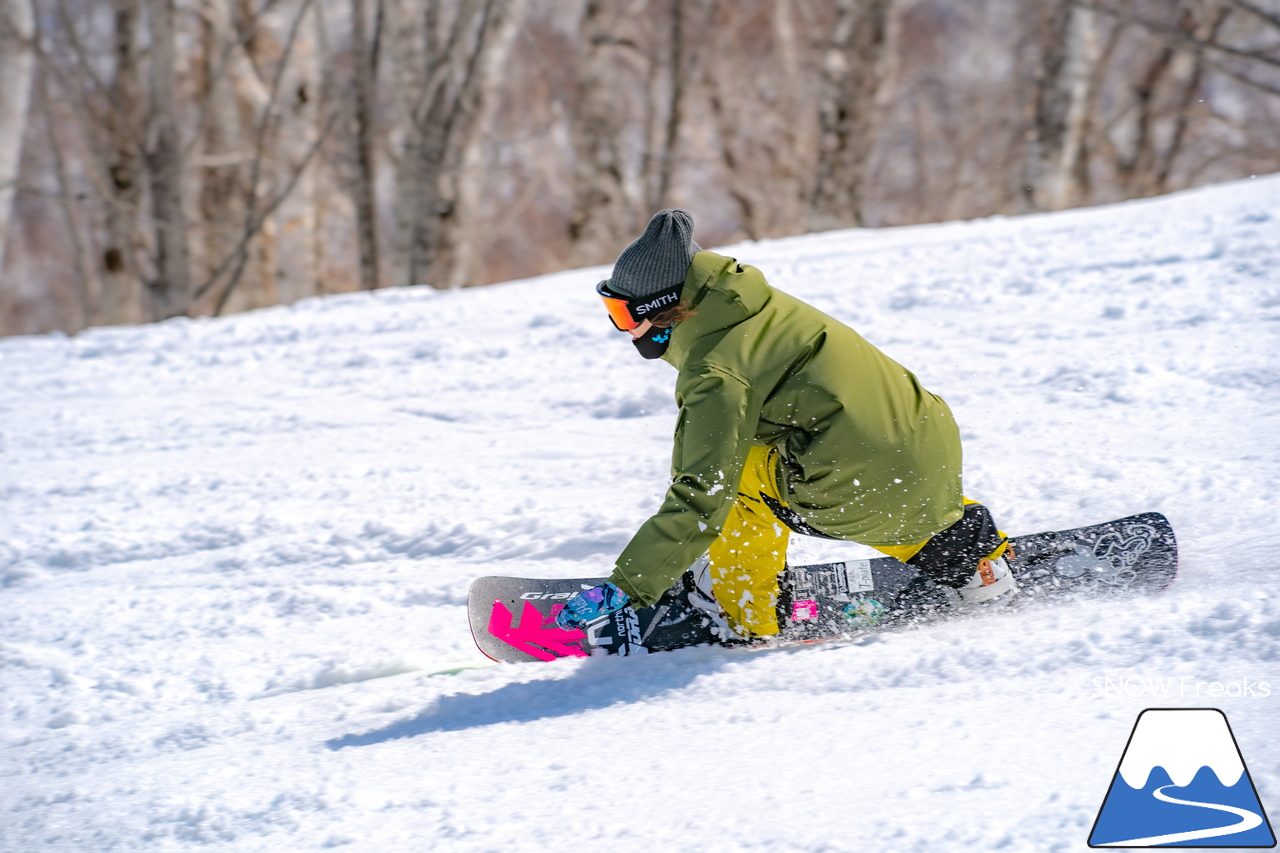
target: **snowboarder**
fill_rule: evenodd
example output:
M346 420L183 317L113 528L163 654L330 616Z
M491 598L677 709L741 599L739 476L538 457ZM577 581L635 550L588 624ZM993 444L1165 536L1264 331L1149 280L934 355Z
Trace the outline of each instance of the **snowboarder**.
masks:
M701 248L693 241L693 218L684 210L662 210L617 259L610 278L596 285L615 327L630 334L641 357L662 359L679 370L675 394L679 409L674 441L671 483L659 512L644 523L618 558L609 582L569 598L557 621L563 628L580 628L623 607L648 607L705 552L714 595L731 629L741 638L767 637L780 631L779 585L791 532L859 542L913 565L956 605L989 601L1017 591L1005 557L1007 541L984 506L962 496L959 430L945 401L925 390L914 376L845 325L769 285L758 269Z

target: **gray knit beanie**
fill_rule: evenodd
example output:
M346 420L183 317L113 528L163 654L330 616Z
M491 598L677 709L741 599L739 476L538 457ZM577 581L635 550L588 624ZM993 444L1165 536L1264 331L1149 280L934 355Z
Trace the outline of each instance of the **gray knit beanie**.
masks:
M667 209L659 212L652 217L643 234L626 248L617 259L608 285L611 290L621 296L633 298L642 298L670 288L682 282L694 255L702 249L692 240L694 224L691 215L683 209Z

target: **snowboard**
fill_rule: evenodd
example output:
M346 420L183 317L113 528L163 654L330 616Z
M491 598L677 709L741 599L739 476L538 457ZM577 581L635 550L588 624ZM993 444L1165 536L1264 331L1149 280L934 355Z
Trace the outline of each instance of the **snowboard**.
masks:
M680 578L653 606L637 610L627 608L588 625L585 631L560 629L554 619L568 597L604 582L606 577L545 580L509 577L481 577L471 584L467 610L473 637L482 653L499 662L545 661L596 654L642 654L702 644L748 645L731 636L711 595L705 556ZM1099 524L1062 531L1011 537L1009 563L1020 590L1000 607L1023 607L1043 600L1157 594L1174 582L1178 563L1176 540L1168 520L1160 513L1146 513ZM835 640L960 612L945 593L906 563L885 557L832 563L788 567L781 576L778 609L780 633L763 641L767 645ZM877 625L867 625L866 614L876 614Z

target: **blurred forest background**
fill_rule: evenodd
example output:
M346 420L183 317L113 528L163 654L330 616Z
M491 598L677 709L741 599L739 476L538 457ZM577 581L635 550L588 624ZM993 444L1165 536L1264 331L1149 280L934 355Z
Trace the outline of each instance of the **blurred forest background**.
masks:
M876 227L1099 204L1280 170L1280 0L0 0L0 335L242 311L320 294L397 285L465 287L613 260L657 209L679 205L693 212L701 245L853 226Z

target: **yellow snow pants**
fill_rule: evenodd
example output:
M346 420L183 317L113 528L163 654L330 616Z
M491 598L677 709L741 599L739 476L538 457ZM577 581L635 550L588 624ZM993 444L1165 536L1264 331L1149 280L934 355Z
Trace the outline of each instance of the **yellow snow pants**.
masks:
M734 631L743 636L777 634L779 630L776 609L779 592L779 576L785 568L790 529L783 524L760 497L762 493L785 504L777 486L774 468L778 451L776 447L753 446L750 450L739 482L737 495L720 535L708 551L713 592Z
M779 576L785 569L790 529L779 520L761 497L761 493L787 507L776 481L777 447L753 446L750 450L740 480L735 501L719 537L711 546L708 553L713 591L732 628L742 636L770 636L779 632L776 607L779 594ZM913 545L877 547L880 551L905 563L927 544L927 540ZM1007 547L1003 544L990 557L998 557ZM964 504L978 503L965 497Z

